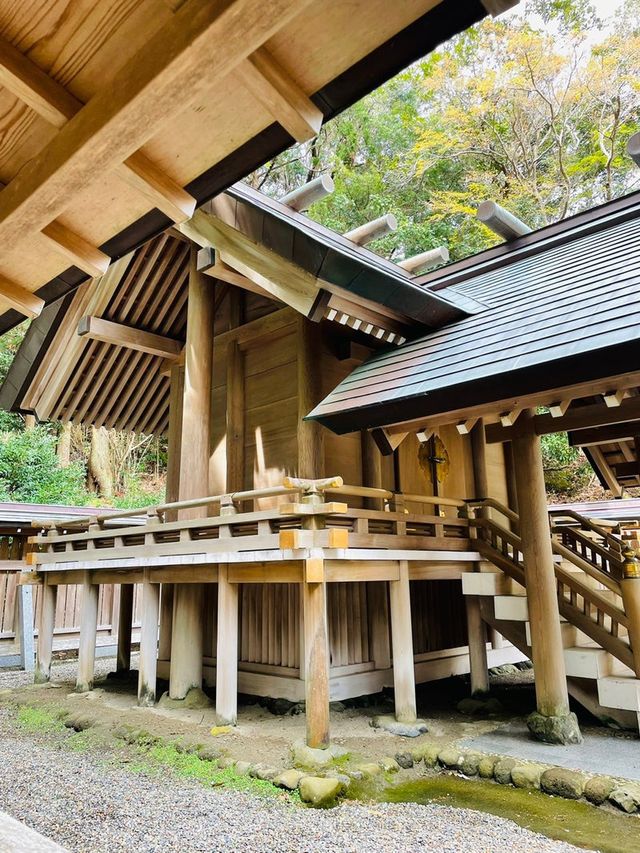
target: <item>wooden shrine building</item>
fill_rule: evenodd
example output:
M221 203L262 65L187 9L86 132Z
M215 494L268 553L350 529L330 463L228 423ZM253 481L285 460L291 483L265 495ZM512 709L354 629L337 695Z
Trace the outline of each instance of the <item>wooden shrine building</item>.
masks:
M155 703L158 677L166 678L175 700L205 683L213 688L220 721L236 722L238 692L306 700L308 743L328 745L330 700L394 689L397 719L416 720L415 683L471 669L473 690L486 690L488 665L533 656L538 706L530 727L542 739L568 742L581 737L568 703L569 692L594 711L636 727L640 710L640 581L623 533L573 513L547 516L539 438L544 432L600 430L605 442L616 424L626 423L625 440L634 440L638 406L637 195L509 242L468 260L425 273L448 258L442 246L395 264L373 253L366 244L395 226L388 216L339 236L303 215L332 182L324 175L278 201L237 182L294 140L312 139L323 122L448 36L511 3L471 0L347 3L337 0L177 2L97 3L85 21L64 0L35 24L26 9L7 16L0 66L0 92L22 118L15 146L0 161L0 240L1 331L28 315L34 318L0 394L0 405L55 420L168 435L167 501L131 521L141 510L43 522L21 582L39 585L40 614L36 679L49 679L56 600L65 586L82 589L78 691L92 688L100 587L119 586L120 662L126 667L134 588L141 590L138 702ZM610 452L598 457L623 476Z

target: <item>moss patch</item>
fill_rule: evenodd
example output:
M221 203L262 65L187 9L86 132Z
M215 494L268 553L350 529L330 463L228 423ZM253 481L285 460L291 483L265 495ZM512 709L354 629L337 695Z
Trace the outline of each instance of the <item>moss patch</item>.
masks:
M45 708L36 707L24 705L18 708L16 717L19 727L26 731L46 733L60 731L64 730L64 724L62 720L62 714Z

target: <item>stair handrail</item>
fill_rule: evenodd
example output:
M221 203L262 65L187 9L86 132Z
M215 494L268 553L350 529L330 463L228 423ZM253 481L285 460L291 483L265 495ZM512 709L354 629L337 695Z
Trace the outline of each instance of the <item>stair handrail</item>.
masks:
M589 518L578 513L574 510L557 508L551 508L549 511L549 516L554 519L562 516L571 518L575 521L582 527L596 533L609 543L610 547L619 552L621 549L621 540L598 523Z
M481 499L471 499L464 502L465 506L474 512L479 509L494 509L516 525L519 525L520 521L519 515L504 504L493 498L483 498Z

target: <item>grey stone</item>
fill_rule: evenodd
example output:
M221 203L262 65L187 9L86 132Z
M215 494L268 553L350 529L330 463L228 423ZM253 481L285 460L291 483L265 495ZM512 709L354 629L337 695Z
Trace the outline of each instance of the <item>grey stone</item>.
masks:
M463 756L460 750L452 747L446 747L438 753L438 760L440 764L450 769L459 769L463 761Z
M395 759L401 769L408 769L413 767L414 761L413 755L409 752L404 752L402 753L396 753Z
M519 671L518 667L513 664L503 664L489 669L489 673L497 675L517 674Z
M596 805L600 805L607 800L616 787L616 782L611 778L603 776L596 776L587 781L584 788L584 795L588 800Z
M251 766L249 770L249 774L252 778L256 778L265 781L271 781L276 777L277 773L276 769L262 763L258 763Z
M640 785L635 783L626 783L616 787L609 795L609 801L627 813L635 813L640 811Z
M478 774L480 761L482 760L482 756L478 753L470 752L468 753L464 753L462 757L463 758L460 768L460 770L464 776L474 776Z
M355 769L361 773L364 778L369 778L380 775L383 771L381 766L376 763L371 762L357 765Z
M399 771L400 767L399 763L393 758L389 757L383 757L379 762L381 768L386 772L391 773L395 773Z
M83 731L92 727L94 723L93 719L91 717L81 714L71 714L64 719L63 723L66 728L70 728L77 732ZM124 736L122 739L126 739Z
M432 743L427 743L412 752L414 763L423 760L426 767L432 768L436 766L438 762L438 755L441 748L438 744Z
M546 793L551 794L569 799L579 799L582 795L584 790L585 780L582 774L563 768L550 768L541 774L540 785L542 790Z
M531 714L527 720L527 725L531 733L536 739L546 743L557 744L582 744L582 737L576 715L572 712L565 715L551 716L545 716L536 711Z
M511 780L511 772L513 768L517 763L513 758L502 758L497 760L494 766L494 779L501 784L510 784Z
M197 754L200 759L206 761L217 761L221 758L222 754L220 749L214 746L210 745L203 745L199 747Z
M347 754L347 750L335 744L331 744L327 749L317 749L310 747L303 743L297 743L292 746L291 750L294 766L311 770L315 770L330 766L335 759Z
M302 801L308 803L312 806L318 808L325 808L334 805L341 791L341 782L337 779L313 777L308 776L301 779L299 785L300 796Z
M329 778L338 780L341 784L341 793L345 793L347 791L351 784L352 779L345 773L341 773L334 770L330 770L325 774L325 778Z
M196 687L192 687L183 699L172 699L167 692L162 695L158 703L158 707L166 709L186 710L197 709L204 709L212 706L212 702L200 688Z
M529 789L539 789L541 776L545 769L543 766L535 764L518 764L511 769L511 780L514 786L518 788Z
M494 777L494 769L498 759L493 756L483 756L478 765L478 773L481 778L490 779Z
M278 787L290 790L295 790L297 787L304 774L298 770L293 768L284 771L274 777L272 781Z
M247 775L251 768L251 763L244 761L239 761L235 763L235 772L240 775Z
M375 728L379 728L397 736L408 737L416 737L429 731L426 724L423 720L417 720L411 723L405 723L397 721L393 715L381 715L373 718L370 725Z

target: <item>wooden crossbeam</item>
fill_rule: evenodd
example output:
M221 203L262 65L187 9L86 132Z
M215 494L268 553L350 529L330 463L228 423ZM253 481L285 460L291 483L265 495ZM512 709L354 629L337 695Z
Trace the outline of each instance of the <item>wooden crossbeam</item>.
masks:
M559 401L554 403L549 406L549 412L551 416L555 418L562 417L566 412L571 404L572 400L568 399L568 400Z
M205 246L198 251L197 256L198 271L216 279L273 300L279 302L273 295L246 276L238 272L222 260L220 253L211 247Z
M114 322L95 316L82 317L78 325L78 335L92 339L138 351L168 359L176 359L180 354L184 343L165 336L145 331L119 323Z
M281 198L280 201L298 212L304 212L315 203L334 191L335 187L333 180L330 175L322 175L317 178L292 191Z
M554 418L549 414L542 414L536 415L528 422L536 434L541 435L565 431L570 431L618 423L640 419L640 397L633 397L624 400L617 408L610 408L603 404L594 404L571 409L562 418ZM510 440L518 436L519 422L512 427L505 427L500 424L491 424L486 427L487 443L497 443Z
M522 408L517 408L507 412L500 414L500 420L503 426L513 426L523 410Z
M246 57L261 46L295 15L300 14L309 0L274 0L266 6L261 0L229 0L223 3L212 3L208 0L188 0L113 76L105 87L91 98L48 144L21 169L19 179L12 180L0 193L0 244L17 245L58 217L96 176L117 168L143 145L157 129L159 121L167 122L209 92Z
M323 120L323 114L300 87L265 48L261 47L250 55L244 62L240 63L236 72L246 86L256 98L296 141L303 142L313 138L318 134Z
M82 107L82 103L6 40L0 38L0 85L8 90L51 124L59 128L65 125Z
M592 458L599 470L607 486L615 497L622 497L623 489L617 479L616 475L609 464L602 450L598 447L594 447L589 449Z
M76 266L81 269L93 278L98 277L106 273L110 263L110 257L76 233L68 229L58 221L54 221L42 229L42 234L54 249L66 257Z
M464 435L469 434L480 418L473 417L465 421L456 424L456 428L459 434Z
M45 304L41 298L19 285L0 275L0 298L6 302L15 310L27 317L32 318L39 316Z
M396 217L392 214L387 214L362 225L343 234L343 236L358 245L365 245L391 233L396 231L398 226Z
M624 422L622 423L601 427L588 428L575 430L568 433L569 445L576 447L589 447L609 443L615 441L631 441L637 433L640 433L640 424L633 422Z
M196 204L196 199L165 173L145 155L141 151L137 151L125 160L119 170L119 175L131 186L136 189L148 198L152 204L176 223L189 219L193 214Z
M613 408L620 406L622 402L628 394L628 390L626 389L615 391L611 391L603 395L604 401L607 407Z
M615 473L616 477L621 478L636 476L640 475L640 461L631 461L633 462L613 463L612 467Z

